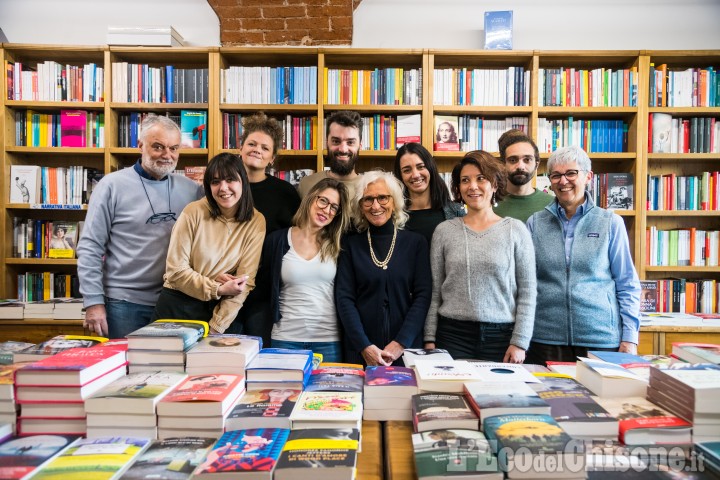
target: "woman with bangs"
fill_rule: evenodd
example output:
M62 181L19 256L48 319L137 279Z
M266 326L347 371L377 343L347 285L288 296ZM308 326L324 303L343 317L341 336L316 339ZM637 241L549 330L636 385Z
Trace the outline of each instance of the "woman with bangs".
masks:
M430 253L433 285L432 298L425 325L425 348L445 348L455 359L478 359L498 362L523 363L532 336L536 298L536 281L534 249L530 235L524 224L516 219L500 217L492 210L497 201L502 199L506 178L505 170L500 161L485 151L470 151L452 171L452 189L455 199L466 204L468 212L466 216L441 223L435 231Z
M258 276L259 290L270 293L270 321L272 325L271 344L272 348L307 349L322 354L324 362L342 362L340 331L333 294L341 237L348 227L350 219L347 187L341 182L327 177L314 185L302 201L293 219L293 226L274 232L267 237L263 249L262 262Z
M154 312L153 320L161 318L209 320L211 333L223 333L231 324L240 310L250 290L254 287L265 231L265 218L254 207L252 197L249 193L248 178L242 162L236 155L225 153L216 156L209 162L204 175L205 198L191 203L181 213L172 231L166 264L163 288Z

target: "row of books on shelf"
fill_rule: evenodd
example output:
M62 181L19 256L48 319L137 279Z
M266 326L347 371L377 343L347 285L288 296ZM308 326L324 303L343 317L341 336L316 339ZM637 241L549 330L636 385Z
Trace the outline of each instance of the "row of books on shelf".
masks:
M82 298L61 297L60 294L78 294L78 284L76 276L55 274L52 279L53 283L52 292L59 296L35 301L24 299L0 301L0 319L51 319L76 320L84 318ZM12 360L3 362L0 358L0 363L12 363Z
M325 103L332 104L357 105L422 105L422 69L386 68L375 68L374 70L342 69L325 68L324 74L325 88Z
M22 203L65 206L87 204L90 196L103 174L100 170L84 166L50 167L31 165L10 165L10 203Z
M24 302L51 301L62 298L67 298L72 297L76 298L80 297L78 275L58 272L45 272L30 272L22 273L17 275L18 292L18 300ZM28 317L24 315L24 318L39 318L32 316ZM71 318L81 318L76 316Z
M315 173L313 169L279 170L275 170L271 170L273 175L289 183L297 188L304 177Z
M13 256L17 258L75 258L75 252L80 233L85 221L68 221L25 219L13 217Z
M720 106L720 80L714 67L678 69L670 69L666 63L655 65L651 62L649 78L649 107L715 107Z
M667 230L660 230L655 225L646 229L646 251L645 260L647 266L719 266L718 259L720 255L720 232L716 230L704 230L695 228Z
M166 112L160 115L168 117L172 120L180 127L181 135L181 146L185 148L207 148L207 110L187 110L183 109L179 113L171 112ZM157 115L156 113L142 112L121 113L118 118L118 147L134 148L138 147L138 141L140 134L140 128L142 123L148 116Z
M78 65L63 64L49 60L40 62L34 67L22 62L5 61L7 85L7 100L36 101L65 101L88 102L104 102L104 68L93 63Z
M638 73L636 66L628 69L597 68L592 70L569 68L539 68L538 73L538 82L539 88L538 102L539 106L586 107L637 107Z
M629 173L596 173L588 186L589 193L595 204L603 208L617 210L632 210L634 207L634 189L633 174Z
M720 172L716 171L712 172L705 171L697 175L684 176L673 173L661 175L648 175L647 180L647 211L668 210L690 210L697 211L720 210Z
M45 147L104 147L104 132L105 126L103 113L81 110L62 110L58 113L41 113L31 110L16 110L15 115L15 146Z
M650 113L648 124L649 153L720 153L720 124L715 117L693 117L689 119L684 119L680 117L674 117L668 113Z
M672 313L685 313L702 318L720 318L716 315L720 313L720 286L716 280L708 279L690 279L676 278L678 279L641 280L641 297L640 312Z
M619 153L628 151L628 124L623 120L583 120L570 117L562 119L553 119L540 117L538 121L537 144L540 152L550 153L562 147L573 145L578 146L589 153Z
M316 148L317 122L317 116L302 116L284 115L286 116L276 117L281 124L284 132L283 144L278 148L289 150L312 150ZM228 149L240 149L243 132L243 119L246 115L239 113L227 112L223 112L222 116L223 128L223 148Z
M470 151L480 149L493 152L498 150L497 140L506 131L510 129L517 129L528 132L528 117L508 117L497 119L489 119L481 116L469 115L435 115L434 120L435 131L434 146L435 151Z
M232 66L220 71L220 103L239 104L286 104L290 105L307 104L317 104L318 77L316 66L271 67L267 66Z
M521 66L511 66L506 69L450 68L440 69L436 68L433 72L433 105L501 106L529 106L530 72Z
M126 62L113 62L112 67L112 102L124 103L208 103L208 68L177 68L171 65L156 67L145 64L134 64Z

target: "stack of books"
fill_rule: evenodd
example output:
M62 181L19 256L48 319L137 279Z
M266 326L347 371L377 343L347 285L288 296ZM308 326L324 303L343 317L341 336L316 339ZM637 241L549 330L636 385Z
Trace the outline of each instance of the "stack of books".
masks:
M17 300L4 300L0 302L0 319L24 319L24 302Z
M157 405L158 425L158 438L163 439L181 436L220 437L225 430L225 420L245 390L245 378L241 375L222 374L216 375L207 375L189 376L168 393L164 397Z
M37 362L26 365L16 372L17 399L21 406L21 414L18 420L18 431L22 434L55 434L86 435L86 421L83 402L89 396L118 378L126 375L126 361L124 349L97 346L90 348L74 348Z
M55 305L54 303L53 318L56 319L84 319L85 315L83 311L83 302L82 298L69 298L58 298L54 299Z
M262 338L253 336L223 334L225 335L211 335L202 339L188 350L186 357L186 364L185 371L190 375L215 374L239 374L244 375L246 367L257 355L262 345Z
M261 390L249 390L244 394L233 408L226 420L226 431L262 428L291 428L290 416L302 391L290 389L265 389Z
M138 372L119 378L95 393L85 401L85 410L87 414L87 437L91 438L112 435L135 435L153 439L157 439L157 420L156 407L159 401L170 391L186 378L187 374L180 372Z
M360 441L359 431L355 429L344 429L325 428L321 429L292 430L277 462L273 475L273 480L294 480L311 479L354 480Z
M518 414L550 414L551 410L549 404L545 401L526 383L514 381L508 382L468 382L465 386L466 399L480 420L480 426L486 418L497 415Z
M354 364L320 364L318 368L312 371L305 388L306 392L307 391L362 392L364 383L365 375L362 365Z
M415 363L416 376L419 390L422 392L431 392L462 393L464 388L464 382L479 381L479 377L467 361L451 360L444 361L440 360L424 360Z
M129 373L155 371L185 371L185 353L208 333L209 329L207 322L196 320L180 320L160 319L127 335L128 341Z
M17 412L18 408L15 397L15 390L14 383L15 371L23 366L23 364L10 364L8 365L0 365L0 424L10 424L14 432L16 428L17 418Z
M451 393L423 393L412 396L412 420L415 433L445 428L454 429L460 429L479 430L479 421L464 395Z
M452 357L446 349L429 349L409 348L404 350L403 355L403 362L406 367L414 367L417 361L430 360L437 360L444 361L453 360Z
M415 464L419 480L446 478L468 478L488 480L503 480L503 474L499 468L497 458L494 454L484 434L480 431L467 429L437 429L430 431L412 434L412 442Z
M267 389L277 388L282 389L298 389L303 390L307 384L312 370L313 354L311 350L297 350L270 348L263 348L259 353L248 365L246 371L248 390Z
M361 392L303 392L298 400L290 417L292 429L333 428L345 428L361 430L363 406Z
M189 479L195 469L205 458L216 441L216 438L200 437L179 437L154 441L147 450L145 450L122 476L122 480L148 480L152 479L163 480L182 480Z
M618 419L619 425L619 440L626 445L636 445L671 444L688 446L692 443L691 434L691 424L641 397L620 397L618 398L598 398L598 403L614 417Z
M371 366L366 369L364 392L364 405L363 418L367 420L393 420L412 421L412 407L411 398L418 393L417 383L413 369L408 367L382 366Z
M672 365L652 369L650 373L650 382L648 390L648 399L693 424L693 442L697 443L701 442L720 441L720 404L717 400L720 395L720 366L708 363L690 364L677 363Z
M613 398L625 396L634 396L645 397L647 390L648 381L620 365L608 362L581 357L578 358L576 376L577 380L599 397L606 397Z

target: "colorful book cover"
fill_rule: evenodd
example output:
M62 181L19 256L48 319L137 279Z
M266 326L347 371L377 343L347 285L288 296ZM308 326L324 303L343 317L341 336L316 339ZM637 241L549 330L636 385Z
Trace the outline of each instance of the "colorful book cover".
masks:
M11 437L0 444L0 478L8 480L21 479L32 472L41 465L78 440L79 436L65 435L35 435L23 437Z
M432 421L463 420L468 420L476 426L478 425L478 418L469 405L464 395L458 394L430 393L412 395L412 408L414 421L415 425Z
M550 413L550 407L527 383L516 381L507 382L469 382L465 384L465 391L471 407L477 413L481 420L491 415L515 413Z
M362 392L365 378L365 372L361 370L351 368L335 367L323 367L312 371L305 390L310 391L345 392Z
M690 423L674 415L660 407L641 397L627 397L618 399L610 398L597 398L597 402L608 412L619 421L619 441L629 445L663 443L687 443L690 439ZM669 429L673 438L662 438L663 430L667 434ZM679 439L675 434L684 432L685 441ZM643 436L643 430L647 432Z
M484 48L490 50L512 50L513 28L513 10L508 11L489 11L484 13L484 33L485 37Z
M27 349L35 345L35 344L27 342L11 341L0 342L0 365L5 365L12 364L14 360L13 359L14 353L22 350Z
M60 138L62 147L87 147L87 112L82 110L61 110L60 115Z
M86 348L94 346L107 341L107 338L90 336L66 335L58 335L46 341L19 351L15 355L15 361L36 361L43 357L54 355L63 351L80 347Z
M187 374L180 372L159 372L144 372L132 373L118 379L96 392L85 401L85 408L88 413L127 413L154 414L157 403L170 391L182 381L187 378Z
M624 352L610 351L600 351L590 350L588 353L588 357L619 365L638 363L650 364L650 362L641 356Z
M152 440L145 438L119 437L103 437L91 439L81 439L39 469L33 478L43 480L60 479L114 479L119 477L129 466L150 444Z
M206 321L196 320L159 319L127 335L129 349L135 349L166 350L185 350L207 335L209 327Z
M657 312L657 290L658 286L657 281L641 280L640 283L641 287L640 308L640 312Z
M607 209L633 210L634 206L634 187L633 174L629 173L607 173Z
M358 429L340 429L324 428L318 429L295 430L291 431L280 455L274 473L274 480L293 480L299 472L308 469L308 474L319 468L336 478L341 478L343 470L353 470L356 465L360 437Z
M184 166L184 175L195 182L199 185L203 186L204 174L207 166Z
M192 478L214 478L213 474L227 472L272 472L290 433L288 429L263 428L259 429L236 430L224 433L212 448L205 460L197 467Z
M411 114L409 115L398 115L397 120L396 147L399 148L408 143L421 143L421 114Z
M720 345L716 344L677 342L672 343L672 354L684 361L692 363L711 363L716 365L720 365Z
M224 375L200 375L187 377L175 388L164 397L163 402L177 402L208 401L215 402L224 400L230 392L236 389L239 385L243 385L243 377L240 375L234 375L226 374Z
M228 416L226 422L227 430L249 428L258 428L262 425L270 426L271 421L274 428L281 424L290 427L290 416L302 391L298 389L261 389L248 391L241 397Z
M384 386L393 387L410 387L410 390L417 389L417 383L414 370L408 367L390 366L370 366L366 368L365 383L366 387L380 387ZM374 388L366 388L366 393L370 390Z
M476 475L480 478L493 478L502 479L504 475L500 472L497 460L484 434L478 430L460 429L438 429L430 431L412 434L412 442L415 464L419 480L428 477L435 478L446 477L450 478L462 474Z
M287 380L306 381L310 373L313 360L313 354L311 350L296 350L272 348L263 348L259 353L248 365L246 373L248 381Z
M325 422L342 421L355 421L360 422L362 418L362 392L303 392L300 397L291 415L292 422L301 421L320 421Z
M111 348L87 348L81 347L67 350L27 365L16 373L16 385L83 385L108 372L126 364L126 356L125 351Z
M141 454L128 470L122 476L123 480L181 480L188 479L199 464L203 461L216 440L216 438L186 437L180 438L169 438L153 442L147 450Z
M78 238L78 222L59 221L52 223L52 234L48 242L47 251L48 258L75 258L75 254Z
M207 111L181 110L180 126L181 130L181 138L182 146L188 148L207 148Z
M566 451L566 447L573 439L566 433L550 415L536 414L511 414L489 417L483 421L483 429L491 445L501 451L512 452L522 448L534 455L544 453L548 454Z
M35 204L41 202L41 167L33 165L10 165L10 203L24 203Z

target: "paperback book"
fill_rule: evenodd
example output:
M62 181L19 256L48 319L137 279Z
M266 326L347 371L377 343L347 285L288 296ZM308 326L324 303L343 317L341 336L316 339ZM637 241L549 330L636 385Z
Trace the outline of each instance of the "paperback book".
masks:
M79 440L80 436L66 435L36 435L23 437L11 437L0 443L0 478L7 480L24 479L40 466Z
M125 480L182 480L189 479L194 470L205 458L216 440L215 438L190 437L183 437L179 438L170 438L153 442L147 450L143 452L122 477Z
M359 369L339 367L321 367L312 371L305 389L307 391L346 392L362 392L365 378L365 372Z
M503 480L503 474L484 434L478 430L460 429L438 429L425 432L412 434L412 442L415 464L419 480L437 480L447 478L477 478L487 480Z
M83 110L61 110L60 115L60 145L63 147L87 147L87 112Z
M248 382L279 381L297 381L306 383L310 375L313 355L311 350L296 350L272 348L263 348L259 353L248 365L246 372Z
M11 165L10 170L10 203L15 203L36 204L41 202L41 170L40 166L30 165Z
M181 110L180 122L182 146L186 148L207 148L207 111Z
M262 339L258 337L242 335L216 334L203 338L188 351L186 357L186 368L190 370L195 368L206 367L220 369L214 372L202 372L205 373L229 373L244 374L246 366L257 356L262 345Z
M552 408L533 389L524 382L512 381L508 382L470 382L465 384L465 393L471 407L479 417L481 426L484 420L490 416L521 413L550 414Z
M619 440L627 445L674 444L685 444L692 443L691 434L691 424L641 397L626 397L622 398L598 398L597 400L601 406L619 421Z
M408 367L413 367L418 360L435 360L444 361L453 360L451 355L444 349L431 349L409 348L404 350L402 358L405 366Z
M331 480L354 479L360 438L359 431L355 429L317 428L319 429L294 430L290 432L286 443L281 453L274 471L274 480Z
M183 380L187 378L187 374L180 372L143 372L139 373L132 373L116 380L95 393L85 401L85 412L95 414L120 413L155 415L156 411L156 405L161 399Z
M291 425L290 416L302 391L290 389L265 389L248 391L244 394L233 408L226 420L226 430L238 430L254 428L285 428L289 429Z
M413 369L408 367L384 366L369 366L366 370L364 391L365 399L372 398L402 398L409 397L418 393L418 388L417 383Z
M508 11L488 11L484 13L484 48L488 50L512 50L513 30L513 10Z
M286 429L262 428L260 429L238 430L225 432L214 445L205 459L193 473L193 479L204 479L209 480L228 477L230 473L244 473L240 478L265 479L270 480L276 464L289 435L290 431Z
M425 393L412 396L412 412L414 431L420 432L443 428L479 429L479 420L464 396L460 394L440 393Z
M198 416L202 417L215 416L224 416L235 403L244 391L245 387L244 377L240 375L223 374L225 375L206 375L190 376L185 379L169 392L164 397L157 405L157 414L169 416Z
M33 363L27 365L16 372L16 385L20 386L29 385L65 385L70 386L74 385L81 386L89 383L115 369L122 368L126 365L125 351L107 348L73 348Z
M361 426L363 408L361 392L306 392L301 394L290 416L292 429L325 428L355 428L359 430Z
M206 321L196 320L159 319L127 335L128 341L128 348L132 349L184 351L207 335L209 327Z
M14 362L34 362L73 348L88 348L105 342L109 339L102 337L71 335L58 335L46 341L19 351L14 354Z

